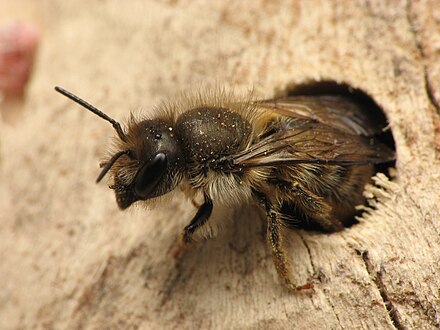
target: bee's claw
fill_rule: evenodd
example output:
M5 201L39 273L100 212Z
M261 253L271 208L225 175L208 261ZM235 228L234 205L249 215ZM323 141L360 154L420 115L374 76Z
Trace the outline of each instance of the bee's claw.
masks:
M314 288L313 284L311 283L305 283L305 284L298 286L295 287L296 291L309 290L313 290Z

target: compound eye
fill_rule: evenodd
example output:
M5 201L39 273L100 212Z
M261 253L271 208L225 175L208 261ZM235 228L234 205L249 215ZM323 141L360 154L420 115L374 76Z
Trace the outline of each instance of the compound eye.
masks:
M147 198L156 195L154 191L157 185L161 180L167 169L167 156L163 153L158 153L153 159L142 167L138 172L135 178L134 185L134 191L137 196L141 198Z

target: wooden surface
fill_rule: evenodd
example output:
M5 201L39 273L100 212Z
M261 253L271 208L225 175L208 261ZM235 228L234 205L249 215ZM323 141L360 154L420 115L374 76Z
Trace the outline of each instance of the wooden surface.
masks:
M438 1L225 1L95 1L91 2L23 1L12 7L4 0L0 2L1 20L30 11L43 33L33 77L25 99L11 113L7 103L0 104L0 229L0 329L128 329L132 328L227 329L432 329L440 327L440 107L440 7ZM177 237L196 210L189 203L178 197L168 206L153 210L136 209L122 212L117 209L112 192L104 184L94 185L99 160L111 143L112 127L53 92L54 84L69 88L119 120L127 117L130 111L152 111L152 106L162 99L191 88L220 82L244 91L253 87L258 95L271 97L295 85L316 80L332 80L363 89L384 109L395 137L397 152L396 177L391 181L378 176L378 188L368 188L374 207L357 225L340 233L328 235L298 231L288 235L297 282L313 281L315 290L291 294L280 285L261 231L260 213L247 207L222 216L229 219L217 238L200 244L176 265L172 255L177 246Z

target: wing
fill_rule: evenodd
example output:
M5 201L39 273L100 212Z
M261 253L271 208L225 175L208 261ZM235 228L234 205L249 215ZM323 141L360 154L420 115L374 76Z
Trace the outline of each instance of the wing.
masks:
M336 109L336 104L341 104L341 99L337 97L320 97L319 102L315 102L314 97L297 97L281 100L264 101L258 109L262 111L261 116L274 122L270 126L269 133L263 133L246 149L232 156L232 163L234 168L282 165L291 165L301 163L313 163L347 165L376 164L394 160L394 153L386 146L372 136L374 129L370 126L371 120L364 118L363 113L358 109L354 111L353 102ZM324 110L320 108L319 104L325 104ZM304 106L300 100L308 101ZM367 120L367 125L361 120Z
M348 133L369 136L381 133L383 130L379 120L373 111L347 97L334 95L324 95L320 96L297 96L263 101L258 106L288 117L294 116L298 118L311 119L322 123Z

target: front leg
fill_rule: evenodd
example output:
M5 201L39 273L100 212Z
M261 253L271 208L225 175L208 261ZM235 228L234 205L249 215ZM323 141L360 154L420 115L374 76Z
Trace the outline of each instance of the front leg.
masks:
M192 240L191 236L196 230L205 224L208 220L212 212L213 207L213 203L211 199L205 194L204 196L205 202L201 205L196 214L189 224L184 229L183 239L184 243L190 243Z

